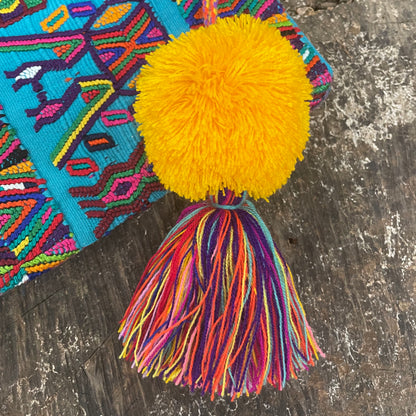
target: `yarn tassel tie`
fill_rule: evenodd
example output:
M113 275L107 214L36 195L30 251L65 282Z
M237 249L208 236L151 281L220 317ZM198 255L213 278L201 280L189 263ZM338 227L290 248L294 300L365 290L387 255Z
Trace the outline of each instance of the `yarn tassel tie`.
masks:
M176 384L190 386L191 390L200 389L214 398L215 394L230 395L232 399L253 392L259 393L265 382L282 389L290 377L314 364L313 359L324 355L317 345L306 319L304 310L298 296L290 270L273 240L269 231L253 205L244 194L240 197L228 190L186 209L148 264L122 321L119 332L123 345L122 357L127 358L145 376L153 375Z
M199 201L209 195L213 196L186 209L147 266L121 323L120 331L123 347L121 356L131 361L144 376L153 376L211 395L228 395L233 399L245 394L256 393L267 383L282 389L289 378L311 365L321 352L314 338L295 288L292 275L263 221L247 197L266 199L286 183L309 138L309 105L312 89L302 57L275 27L245 14L232 18L216 19L215 0L204 0L203 16L206 26L179 36L149 55L136 84L140 92L134 106L136 119L146 147L146 153L158 177L166 188L193 201Z

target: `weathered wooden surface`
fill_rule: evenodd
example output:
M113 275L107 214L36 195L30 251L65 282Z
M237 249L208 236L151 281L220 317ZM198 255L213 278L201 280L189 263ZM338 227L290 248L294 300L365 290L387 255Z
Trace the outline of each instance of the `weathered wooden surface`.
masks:
M129 221L103 240L37 281L29 283L0 298L0 414L8 416L27 415L150 416L221 415L338 416L416 416L415 280L416 198L415 58L416 4L408 0L369 0L353 1L291 0L287 3L292 14L334 68L335 80L332 94L324 106L314 113L311 138L303 161L287 184L270 202L257 205L291 266L310 322L328 357L280 392L266 386L260 396L240 399L233 403L222 399L214 401L153 379L142 379L124 362L117 359L120 349L116 330L142 270L186 203L172 194L138 218Z

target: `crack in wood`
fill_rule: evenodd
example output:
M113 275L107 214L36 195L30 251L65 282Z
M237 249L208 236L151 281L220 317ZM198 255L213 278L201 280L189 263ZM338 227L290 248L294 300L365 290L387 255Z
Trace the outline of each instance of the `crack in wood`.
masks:
M112 337L116 335L118 339L118 331L119 330L115 329L109 332L111 333L100 343L98 347L96 347L86 360L80 365L84 368L93 358Z
M66 288L62 287L61 287L45 298L31 307L27 310L22 313L21 316L23 318L38 307L46 302L57 294L61 292Z

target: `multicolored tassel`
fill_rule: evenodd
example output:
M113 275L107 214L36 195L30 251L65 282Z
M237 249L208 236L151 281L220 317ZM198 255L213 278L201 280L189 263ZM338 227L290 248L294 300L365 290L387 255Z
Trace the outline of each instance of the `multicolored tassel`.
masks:
M210 394L229 395L232 399L253 392L259 393L265 383L282 389L289 378L314 363L313 359L322 354L314 339L295 289L291 272L252 203L246 200L246 192L255 199L267 198L285 183L299 160L309 136L309 105L312 89L302 57L273 27L248 15L216 20L215 0L204 0L203 14L205 26L174 39L147 57L148 65L143 67L137 86L140 93L134 107L149 159L161 181L167 188L193 201L198 201L211 194L218 195L186 209L147 266L121 324L120 335L123 345L122 357L127 358L145 376L151 375Z
M305 317L304 311L295 288L292 275L262 219L246 196L237 197L229 190L225 194L194 205L185 210L147 266L121 324L120 333L124 348L121 357L128 357L144 376L153 375L180 385L189 385L192 391L197 388L214 396L228 394L233 398L259 391L266 382L282 390L290 376L296 377L296 372L313 364L313 358L323 354L317 345Z

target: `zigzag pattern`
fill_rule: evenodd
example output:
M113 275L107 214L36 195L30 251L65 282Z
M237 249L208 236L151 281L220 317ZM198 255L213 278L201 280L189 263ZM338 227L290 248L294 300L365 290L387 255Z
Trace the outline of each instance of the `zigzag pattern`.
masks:
M28 154L27 150L22 149L20 145L20 141L15 137L14 131L11 130L8 125L2 122L0 125L0 171L18 163L26 158Z
M123 82L131 76L132 71L134 72L145 63L145 56L149 53L156 49L158 45L166 43L169 39L168 35L165 28L157 22L149 6L144 1L140 1L135 7L128 18L118 26L92 32L91 37L92 44L99 58L98 64L101 65L104 63L105 67L115 76L116 83Z
M7 123L0 107L0 241L0 294L27 280L32 279L44 271L59 264L78 250L68 225L64 222L63 215L57 209L45 186L45 180L39 177L15 133Z
M110 0L62 3L54 0L0 0L0 28L7 26L7 31L0 29L1 90L5 99L14 101L8 105L9 117L25 136L21 137L24 147L3 116L0 105L0 293L58 264L84 246L105 234L129 216L147 207L165 193L146 160L141 143L131 154L130 148L137 146L128 137L132 121L129 107L135 98L134 78L147 55L159 45L169 41L168 28L169 13L157 12L154 4L161 4L162 0ZM307 66L308 76L315 90L311 107L320 103L328 92L332 77L330 68L286 14L279 0L204 0L219 6L213 15L221 17L249 13L268 22L281 32L301 54ZM65 192L57 193L55 202L31 162L26 148L32 152L42 151L42 140L46 137L54 142L49 151L52 162L39 167L50 184L62 181ZM202 0L174 0L191 29L203 25ZM68 187L87 217L72 214L77 210L66 208ZM67 219L78 237L77 244L57 205L64 206ZM185 31L186 25L181 22L180 27Z
M97 238L101 237L105 234L117 217L133 214L149 207L152 200L152 194L156 194L164 191L163 187L149 165L144 150L144 144L143 141L139 143L127 162L107 166L102 173L99 180L94 186L88 187L74 187L69 190L72 196L87 198L79 202L82 209L93 208L85 213L90 218L99 218L100 221L94 232Z
M145 63L145 56L170 39L167 31L157 20L150 6L143 0L133 0L129 3L122 4L117 0L107 0L85 24L83 28L56 33L36 34L0 37L0 53L22 53L42 51L47 57L48 51L53 53L54 59L22 62L12 70L4 72L7 78L16 80L12 86L15 91L19 91L24 87L31 85L39 101L39 107L26 110L26 114L34 120L34 131L38 132L46 125L56 123L69 111L79 111L70 128L66 128L51 156L54 165L62 169L75 151L78 145L93 126L104 110L121 95L134 95L135 91L127 90L123 84ZM43 79L46 73L68 70L88 54L94 60L100 73L93 75L75 77L61 97L48 100L47 96L53 93L53 86L49 85L44 90ZM58 8L49 16L53 28L53 17L62 8ZM77 99L80 94L86 104L82 107Z
M329 92L332 76L330 68L326 63L319 55L316 50L296 25L285 12L284 8L278 0L218 0L218 17L223 18L244 13L248 13L255 17L268 22L275 27L281 32L282 36L289 40L293 48L297 49L302 57L306 65L307 75L311 82L313 87L313 98L310 104L311 108L315 107L323 101ZM183 16L191 28L197 28L203 25L203 0L177 0L179 8Z

